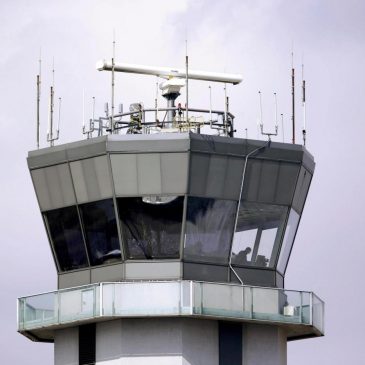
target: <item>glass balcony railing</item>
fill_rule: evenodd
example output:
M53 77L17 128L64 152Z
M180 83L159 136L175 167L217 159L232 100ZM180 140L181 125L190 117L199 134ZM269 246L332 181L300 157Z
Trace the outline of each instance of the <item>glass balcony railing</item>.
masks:
M259 321L312 326L316 329L318 334L324 334L324 302L311 292L295 291L279 289L190 281L171 281L157 282L126 282L100 283L21 298L18 299L18 332L25 332L34 330L55 328L60 325L66 326L80 323L94 319L120 317L171 316L196 316L220 319L229 318L246 321Z

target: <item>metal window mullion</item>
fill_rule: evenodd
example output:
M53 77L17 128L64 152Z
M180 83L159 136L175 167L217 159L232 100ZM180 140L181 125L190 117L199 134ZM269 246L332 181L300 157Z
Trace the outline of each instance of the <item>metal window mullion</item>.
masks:
M86 240L86 235L84 229L84 227L79 207L77 203L76 205L77 213L78 214L81 231L81 232L83 239L84 246L86 253L86 255L89 267L91 267L91 264L87 247Z
M111 179L112 191L113 196L112 197L114 206L114 210L116 221L118 236L121 254L121 257L122 261L125 261L124 243L122 231L121 227L120 222L119 210L116 197L114 180L111 163L111 154L107 153L108 166L110 178Z
M67 164L71 178L72 186L74 194L76 204L75 204L79 220L80 227L84 245L85 250L88 264L89 269L91 266L91 264L87 247L86 242L86 236L84 231L84 227L82 219L80 212L79 204L77 199L76 190L75 188L71 170L70 163L68 162ZM91 272L90 274L90 282L91 280Z
M184 256L184 251L186 226L186 220L187 208L188 196L186 193L184 196L183 209L182 226L181 230L180 245L180 260L183 260Z

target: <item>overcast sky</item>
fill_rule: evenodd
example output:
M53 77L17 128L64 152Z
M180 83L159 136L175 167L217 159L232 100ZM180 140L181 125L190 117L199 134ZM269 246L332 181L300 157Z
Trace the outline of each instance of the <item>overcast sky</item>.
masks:
M56 273L26 164L27 151L35 149L35 76L38 70L38 54L41 46L43 63L41 145L45 147L47 90L50 84L52 57L55 61L56 97L62 96L63 100L60 143L81 139L82 89L90 96L96 96L97 110L101 115L103 102L110 99L110 74L95 71L95 61L111 56L113 27L117 42L116 59L121 62L180 67L184 66L185 38L188 38L190 67L210 71L241 73L245 79L241 85L228 87L232 111L236 116L237 135L244 136L247 127L249 138L257 138L258 90L262 90L265 128L273 128L273 91L278 93L279 112L284 114L286 141L290 135L290 83L291 51L294 43L294 64L298 73L297 94L300 93L300 67L304 58L307 87L307 110L308 148L318 164L286 275L286 288L313 291L326 301L326 337L292 342L288 346L288 364L365 364L364 306L365 206L364 180L365 92L365 2L360 0L252 1L186 1L77 1L27 1L1 0L0 5L0 56L1 190L0 313L1 319L0 336L1 364L53 364L53 345L33 343L16 332L16 297L56 290ZM152 105L156 80L152 77L117 75L116 98L127 106L132 102L143 101L145 105ZM191 82L189 106L208 107L208 85ZM213 85L213 108L223 108L223 88L219 84ZM297 103L298 134L296 139L300 142L301 114L299 97Z

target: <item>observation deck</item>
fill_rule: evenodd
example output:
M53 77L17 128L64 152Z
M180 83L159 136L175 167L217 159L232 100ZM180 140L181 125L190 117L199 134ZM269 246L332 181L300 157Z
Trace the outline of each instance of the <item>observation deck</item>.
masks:
M184 281L131 282L101 283L51 292L18 299L18 331L31 339L36 341L53 342L55 330L95 322L123 318L170 317L180 317L238 321L239 322L271 324L285 328L288 341L310 337L322 336L324 332L324 303L314 293L308 292L269 288L244 286L233 284L222 284L184 280Z
M131 280L193 280L215 282L241 282L247 285L275 287L283 287L285 272L314 169L314 160L303 146L233 138L187 133L142 135L110 135L30 152L28 163L58 273L58 289L100 282Z

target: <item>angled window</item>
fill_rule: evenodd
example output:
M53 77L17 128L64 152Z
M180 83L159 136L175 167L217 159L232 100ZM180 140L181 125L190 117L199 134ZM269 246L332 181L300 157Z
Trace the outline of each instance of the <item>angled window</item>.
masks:
M118 208L126 259L171 259L180 257L180 245L182 225L184 196L147 196L146 197L118 198Z
M80 205L80 210L90 261L91 265L98 265L121 261L121 253L116 222L114 205L112 199L104 200Z
M61 271L65 271L88 267L87 257L78 215L77 210L75 206L68 207L57 209L45 212L44 216L46 220L51 238L59 265Z
M232 256L232 263L241 266L274 267L278 254L288 208L284 206L256 203L242 202L240 206L236 230L233 241Z
M286 228L283 242L280 254L277 268L280 273L285 274L286 269L290 254L298 226L300 217L298 213L293 209L291 209L288 221Z
M188 200L186 222L184 252L184 260L191 261L218 263L226 264L228 261L231 243L234 227L234 223L237 206L237 202L229 200L220 200L211 198L189 197Z

